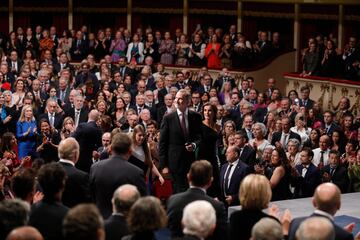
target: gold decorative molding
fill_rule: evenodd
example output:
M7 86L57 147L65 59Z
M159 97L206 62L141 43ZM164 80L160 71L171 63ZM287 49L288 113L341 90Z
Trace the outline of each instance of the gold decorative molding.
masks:
M313 88L313 84L308 82L304 85L310 88L311 91Z
M349 92L347 88L342 88L341 90L342 96L347 97L348 96L348 92Z
M299 81L295 80L293 84L295 90L299 90L300 85Z
M152 13L157 14L155 13L172 14L183 14L183 9L177 8L146 8L136 7L132 9L133 13Z

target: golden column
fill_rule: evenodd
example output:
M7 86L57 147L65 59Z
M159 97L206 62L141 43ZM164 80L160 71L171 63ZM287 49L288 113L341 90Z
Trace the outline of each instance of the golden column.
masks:
M128 0L127 3L127 29L131 31L132 29L131 30L132 24L132 0Z
M183 0L183 33L186 34L187 34L188 30L188 17L189 9L188 0Z
M69 30L73 29L73 0L68 0L68 29L71 29Z
M343 49L344 37L344 31L343 27L344 21L344 8L343 4L339 4L339 9L338 26L338 48Z
M9 0L9 32L13 31L14 29L14 20L13 13L14 11L13 0Z
M238 0L237 3L238 3L237 6L237 32L242 32L242 11L243 13L242 8L242 0Z
M295 60L295 71L296 73L299 69L300 48L300 6L297 2L294 6L294 14L295 12L294 21L294 37L293 35L294 40L293 45L294 49L296 49Z

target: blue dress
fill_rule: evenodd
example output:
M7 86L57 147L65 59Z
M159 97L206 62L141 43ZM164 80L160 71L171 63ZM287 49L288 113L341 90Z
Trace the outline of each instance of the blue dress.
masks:
M34 129L37 127L35 121L26 121L22 122L18 121L17 124L17 132L16 136L18 141L18 147L19 159L21 159L26 156L35 154L36 140L36 133L34 133ZM27 136L23 136L27 131L30 127L30 132Z

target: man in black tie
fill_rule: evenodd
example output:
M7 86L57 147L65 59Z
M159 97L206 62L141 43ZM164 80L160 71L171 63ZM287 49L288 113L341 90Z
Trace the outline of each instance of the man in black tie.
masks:
M173 179L174 189L175 193L184 191L188 188L188 184L186 180L186 175L190 168L191 163L195 160L195 151L201 140L201 115L188 109L188 106L191 100L191 96L190 93L182 89L177 92L175 102L177 110L164 116L161 127L160 133L159 154L160 164L163 174L171 173Z
M220 172L220 176L221 194L222 194L221 199L225 205L229 206L238 205L240 204L238 195L240 184L243 179L248 173L248 165L243 162L239 160L240 154L240 149L236 146L232 146L227 149L226 154L227 163L223 165Z
M310 92L310 88L308 86L304 86L300 88L301 94L300 107L305 107L306 109L307 110L312 109L314 104L314 101L309 98Z
M47 102L46 107L47 113L45 113L39 116L40 121L43 118L48 120L51 126L59 130L60 128L61 130L63 118L62 115L56 112L57 110L57 102L53 99L48 99Z
M192 106L194 110L195 111L200 113L202 110L201 97L199 92L196 91L192 93L192 99L191 97L192 102Z

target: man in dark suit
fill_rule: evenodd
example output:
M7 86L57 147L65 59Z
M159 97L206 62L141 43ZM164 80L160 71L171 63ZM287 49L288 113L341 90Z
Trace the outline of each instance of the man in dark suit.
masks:
M84 97L81 95L79 94L75 96L73 100L74 107L67 110L65 114L66 117L72 117L72 118L74 121L76 128L80 123L84 123L88 121L88 116L89 112L87 108L85 107L84 106Z
M111 158L97 162L91 167L90 176L90 185L94 201L99 209L104 218L106 218L110 216L112 212L111 200L114 192L119 186L126 184L131 184L137 187L141 195L146 195L146 190L145 179L143 170L140 169L127 161L131 155L131 146L132 142L129 136L123 133L118 133L112 137L111 150L112 153Z
M349 186L349 182L348 173L346 167L340 165L340 154L339 152L335 150L331 150L329 153L328 162L329 164L325 166L321 169L322 175L322 181L325 182L331 182L335 184L341 191L343 193L347 193Z
M68 80L63 77L60 77L59 80L59 88L57 92L57 98L61 100L62 104L61 108L69 101L69 97L71 89L70 88L68 85Z
M235 80L235 79L231 77L229 72L227 68L223 68L222 71L222 76L221 76L216 80L215 81L213 87L215 87L216 88L218 93L220 92L222 88L224 83L229 81L232 89L236 87Z
M320 172L316 166L312 163L313 155L314 155L311 149L305 147L300 154L301 164L295 166L296 171L294 173L294 186L295 184L294 197L296 198L311 197L313 194L316 188L321 182Z
M244 133L246 132L242 130L237 132L236 132L234 137L235 139L235 144L240 150L240 155L239 159L246 164L251 168L255 165L256 161L256 152L252 147L247 144L248 142L248 138L246 133Z
M284 148L286 151L287 144L289 140L294 138L300 141L301 143L301 139L299 135L298 134L291 131L290 132L291 122L291 118L286 116L282 118L281 121L282 132L275 132L272 137L271 144L275 146Z
M137 114L137 115L141 115L140 114L143 109L147 109L150 110L145 104L145 95L140 93L136 95L135 100L135 105L131 105L130 108L135 110Z
M65 69L69 69L71 73L74 73L74 67L68 62L68 58L66 53L61 53L59 57L59 61L53 65L53 70L56 75L58 75L61 71L61 70Z
M299 102L300 107L305 107L306 109L307 110L312 109L314 104L314 101L309 98L310 92L310 88L307 86L302 86L300 90L301 94L301 98Z
M23 61L22 60L18 58L18 54L16 50L12 50L10 53L10 57L7 60L8 65L9 67L9 71L13 73L15 75L19 75L21 67L22 67L23 63Z
M93 110L89 113L88 122L79 124L72 136L78 141L81 150L79 160L76 165L77 168L86 172L89 172L92 162L92 153L96 150L102 145L101 141L102 133L101 129L97 126L97 122L101 114L96 110Z
M195 151L201 140L201 126L202 124L201 115L188 109L188 106L191 100L191 95L185 90L182 89L177 92L175 101L177 110L163 117L160 133L159 154L160 165L164 174L171 173L173 179L174 189L175 193L182 192L188 188L188 184L186 180L186 175L190 168L191 164L195 159Z
M42 166L38 173L38 181L42 191L44 198L40 201L32 205L30 215L29 221L29 225L37 228L45 239L58 240L62 240L62 223L64 218L68 211L68 208L64 206L61 202L61 196L65 186L66 173L63 167L58 163L50 163Z
M313 205L316 210L314 212L310 217L316 216L319 217L323 217L331 221L335 229L335 239L338 240L353 239L352 234L348 232L341 227L335 224L333 217L340 208L341 204L341 193L339 189L335 184L329 183L324 183L317 187L314 196L313 201ZM308 217L303 217L299 218L294 218L290 224L288 238L290 240L296 239L295 234L300 225Z
M226 153L226 157L227 163L222 166L220 172L221 199L227 206L239 205L240 203L238 195L241 182L248 173L248 165L243 162L239 160L240 154L240 149L236 146L232 146L227 149Z
M334 121L334 119L335 115L333 111L328 110L323 113L324 121L324 130L325 134L327 134L330 138L335 130L340 130L340 128Z
M62 203L66 206L70 208L76 205L81 203L90 202L89 178L88 173L82 171L76 168L75 165L79 158L80 150L78 142L74 138L70 137L60 142L58 149L60 159L59 163L63 166L67 176L65 187L62 197Z
M204 200L210 203L214 208L216 212L216 228L213 235L210 239L226 239L227 220L225 210L223 203L217 201L210 197L206 194L206 190L211 186L213 180L212 173L212 166L208 161L204 160L200 160L194 162L191 166L189 173L188 172L187 177L190 187L186 192L180 193L174 195L170 197L167 203L168 220L168 225L171 232L172 237L181 237L183 234L181 227L181 221L184 209L186 205L197 200Z
M57 102L53 99L48 99L47 102L46 107L47 113L42 114L39 116L39 120L44 119L42 118L47 119L51 126L58 130L61 129L62 125L63 119L62 115L56 112L57 106Z
M199 113L202 111L202 106L200 93L196 91L195 90L192 94L192 102L191 107L192 105L193 110Z
M8 69L9 65L8 64L4 62L5 63L1 63L0 70L0 71L3 75L3 81L4 83L7 82L11 84L11 87L13 87L13 85L15 82L15 75Z
M159 106L157 109L157 115L156 119L159 124L161 124L162 120L165 115L170 113L174 111L173 106L174 99L172 94L168 93L170 94L166 94L164 98L164 104L159 104Z
M140 198L140 194L135 186L129 184L125 184L117 188L115 192L111 201L113 208L113 212L111 216L105 221L105 231L107 240L118 240L127 235L129 232L126 220L129 211L133 204Z
M73 40L72 45L70 49L70 52L72 60L79 61L83 60L86 56L87 52L86 42L87 41L83 40L83 36L81 31L77 31L76 36L77 37Z
M131 76L131 78L133 82L131 84L135 83L135 77L134 70L126 66L126 57L120 57L118 62L119 66L119 68L118 70L120 74L122 80L124 80L125 76Z
M208 74L207 74L203 76L203 84L199 86L197 90L201 95L206 92L209 92L212 86L211 83L212 85L212 80L210 75Z

